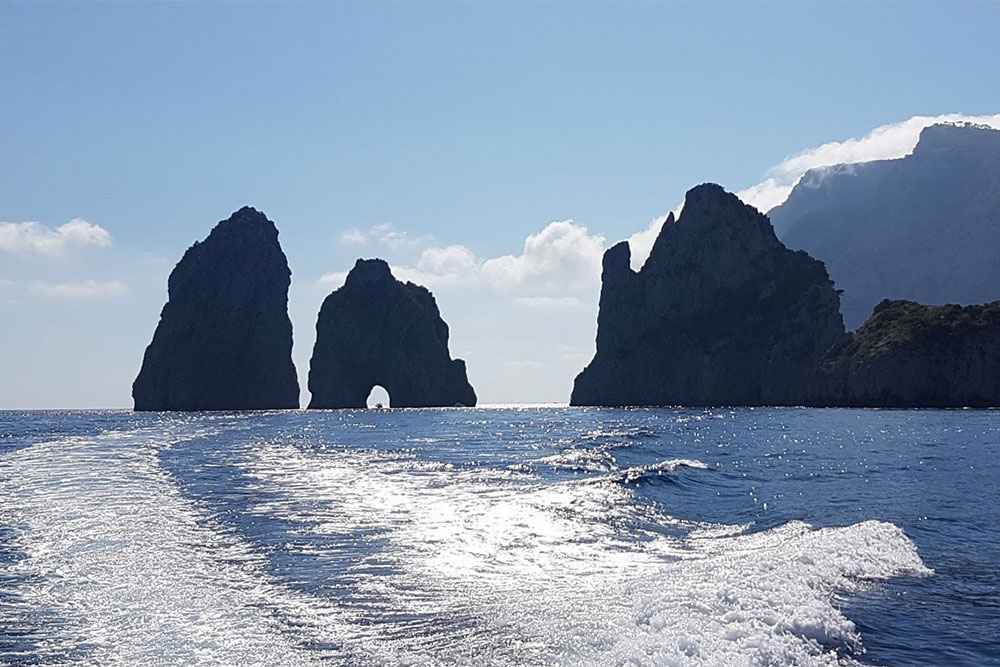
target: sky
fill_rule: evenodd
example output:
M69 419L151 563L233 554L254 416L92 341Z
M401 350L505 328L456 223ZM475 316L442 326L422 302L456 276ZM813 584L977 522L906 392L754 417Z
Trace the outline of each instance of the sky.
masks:
M911 150L921 127L940 119L973 118L1000 128L999 3L611 3L308 3L68 3L0 3L0 409L131 407L131 386L166 299L166 278L187 247L244 204L255 206L275 222L293 274L289 305L303 405L308 401L306 378L319 305L359 257L384 257L398 276L430 287L451 330L451 356L467 359L470 380L483 403L567 402L574 378L593 355L601 253L617 241L630 238L638 265L663 219L695 184L715 181L763 210L779 203L806 167L900 156Z

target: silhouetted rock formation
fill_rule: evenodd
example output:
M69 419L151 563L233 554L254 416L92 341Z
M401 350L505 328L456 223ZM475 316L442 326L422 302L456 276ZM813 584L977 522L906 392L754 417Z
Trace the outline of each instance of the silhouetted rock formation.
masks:
M459 359L451 360L448 349L449 328L441 318L433 295L424 287L408 282L404 284L393 277L387 263L381 259L359 260L348 275L344 286L329 295L321 307L316 327L317 335L309 372L310 408L365 408L368 394L376 384L387 389L392 407L474 406L476 402L475 392L467 380L465 362Z
M246 206L215 226L205 241L190 246L168 279L168 297L152 340L145 353L141 370L132 387L136 410L213 410L298 408L299 388L291 356L292 328L287 312L287 297L291 274L273 223L255 209Z
M811 402L815 389L810 383L815 368L827 350L845 337L838 296L821 262L787 248L776 239L768 218L716 185L705 184L688 191L680 219L667 218L644 265L638 274L630 269L630 250L626 241L611 248L604 255L596 356L576 378L571 405L779 405Z
M824 262L842 295L844 320L849 330L860 326L883 298L909 299L924 303L983 303L1000 298L1000 152L1000 131L972 126L937 125L924 129L912 154L903 158L822 168L807 172L785 203L768 213L781 240L792 248L800 248Z
M847 340L830 351L818 370L824 391L841 405L864 407L1000 407L1000 301L974 306L928 306L909 301L885 301L877 306L871 318Z

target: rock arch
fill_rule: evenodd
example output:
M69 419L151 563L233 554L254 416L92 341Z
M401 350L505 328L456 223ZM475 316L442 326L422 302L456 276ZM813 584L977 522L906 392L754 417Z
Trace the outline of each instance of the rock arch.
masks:
M372 387L366 400L366 407L370 409L373 408L388 408L392 407L391 398L391 394L382 386L377 384Z
M316 327L317 336L310 365L308 385L312 395L309 408L365 408L373 385L381 385L389 393L393 407L415 407L474 406L476 395L467 378L464 360L450 358L448 347L448 327L441 317L433 296L427 288L408 282L404 284L393 277L387 263L380 259L359 259L347 277L344 286L328 295L320 310Z

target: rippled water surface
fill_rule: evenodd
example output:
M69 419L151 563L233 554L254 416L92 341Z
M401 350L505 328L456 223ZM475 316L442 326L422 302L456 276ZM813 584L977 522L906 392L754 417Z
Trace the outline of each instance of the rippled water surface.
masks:
M999 665L1000 615L1000 411L735 410L606 410L559 408L471 409L133 415L125 412L0 412L0 663L16 665L550 665Z

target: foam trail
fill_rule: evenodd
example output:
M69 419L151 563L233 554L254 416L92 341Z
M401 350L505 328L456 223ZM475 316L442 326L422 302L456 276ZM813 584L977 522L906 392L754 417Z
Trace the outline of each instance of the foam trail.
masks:
M254 511L292 520L318 538L349 534L375 534L385 545L374 561L358 565L360 570L380 563L390 573L377 578L359 578L357 584L377 612L422 620L412 628L370 625L369 638L388 651L387 664L802 665L854 664L864 651L857 629L837 608L838 595L895 576L928 574L908 536L892 524L870 521L845 527L816 529L799 522L748 535L744 527L684 522L638 502L616 474L597 480L548 484L517 470L459 470L398 454L346 450L323 455L277 444L251 452L242 464L269 500ZM691 460L670 460L652 467L656 473L687 467L698 472L705 464ZM643 526L678 528L679 537Z
M169 423L138 431L44 442L0 455L0 524L10 527L18 559L5 571L19 597L8 605L0 596L0 628L8 618L49 615L21 662L71 664L426 665L855 665L863 656L862 637L838 608L840 595L895 576L928 574L908 536L892 524L872 520L844 527L815 529L799 521L752 534L746 526L685 522L638 498L629 481L647 475L716 475L695 459L668 459L651 465L619 469L613 459L594 478L548 483L529 468L464 467L418 458L417 453L305 447L283 435L267 441L219 430L241 428L239 419L225 424ZM198 459L203 472L219 464L242 472L223 488L185 494L160 462L162 449L201 437L217 446L217 458ZM275 532L283 564L298 564L298 570L272 565L259 545L213 515L219 492L239 496L240 523L260 519Z
M205 515L181 495L167 473L157 466L156 449L147 441L155 435L158 448L177 436L160 432L109 434L94 439L72 438L38 444L0 456L0 523L15 527L14 543L21 556L6 574L18 580L18 608L0 609L0 615L34 616L60 619L55 627L42 628L34 639L38 656L61 664L140 665L171 664L223 665L240 664L311 665L323 655L305 651L290 635L282 619L294 613L302 625L322 626L335 635L335 626L319 612L308 610L308 604L269 583L261 558L236 539L207 527Z

